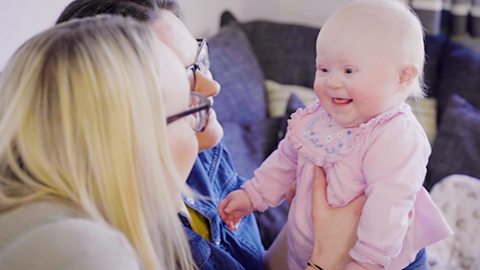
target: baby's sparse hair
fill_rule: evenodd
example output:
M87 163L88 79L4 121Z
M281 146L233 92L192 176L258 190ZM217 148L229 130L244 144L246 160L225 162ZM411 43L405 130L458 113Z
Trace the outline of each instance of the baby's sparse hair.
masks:
M382 49L388 49L384 52L393 54L400 65L414 65L417 70L417 74L410 87L409 92L409 96L415 98L420 98L424 97L423 69L425 60L424 35L423 27L419 19L416 15L403 1L395 0L357 0L343 7L331 16L324 25L335 22L337 23L348 18L350 21L361 20L362 23L356 24L363 33L368 32L373 35L364 35L364 37L378 42Z

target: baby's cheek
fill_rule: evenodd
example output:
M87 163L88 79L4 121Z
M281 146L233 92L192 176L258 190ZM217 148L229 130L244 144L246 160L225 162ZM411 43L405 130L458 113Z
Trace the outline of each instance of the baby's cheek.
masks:
M324 95L324 80L321 78L316 77L315 81L314 82L313 89L317 97L317 98L321 99L319 98Z

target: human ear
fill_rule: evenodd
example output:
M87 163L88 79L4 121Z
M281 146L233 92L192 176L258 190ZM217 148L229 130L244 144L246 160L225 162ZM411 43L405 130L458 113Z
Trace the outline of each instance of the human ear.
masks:
M408 64L408 65L403 66L400 72L399 81L400 86L403 88L408 88L413 82L417 76L418 74L417 68L416 66L412 64Z

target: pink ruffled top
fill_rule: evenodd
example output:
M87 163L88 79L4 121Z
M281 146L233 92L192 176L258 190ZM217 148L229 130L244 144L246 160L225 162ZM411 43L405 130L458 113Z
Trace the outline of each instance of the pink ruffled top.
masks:
M367 196L357 231L358 240L349 254L357 261L373 264L382 265L387 269L401 269L411 263L420 249L453 234L440 212L431 200L428 193L422 186L426 172L426 167L431 150L427 137L407 104L403 104L379 115L355 128L344 128L336 124L320 104L317 102L293 114L288 127L286 138L280 142L277 150L273 152L255 172L255 176L243 186L257 210L262 211L279 204L291 184L296 181L296 195L289 212L288 227L289 269L304 269L313 249L313 229L311 219L311 188L317 166L323 167L327 177L327 201L333 207L341 207L363 193Z

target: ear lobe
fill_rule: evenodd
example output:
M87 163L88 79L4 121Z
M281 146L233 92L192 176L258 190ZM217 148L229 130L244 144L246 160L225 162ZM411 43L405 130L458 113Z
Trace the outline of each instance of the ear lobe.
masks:
M417 77L418 73L417 69L415 65L410 64L402 67L399 78L399 84L403 87L405 88L410 86L413 82L416 77Z

